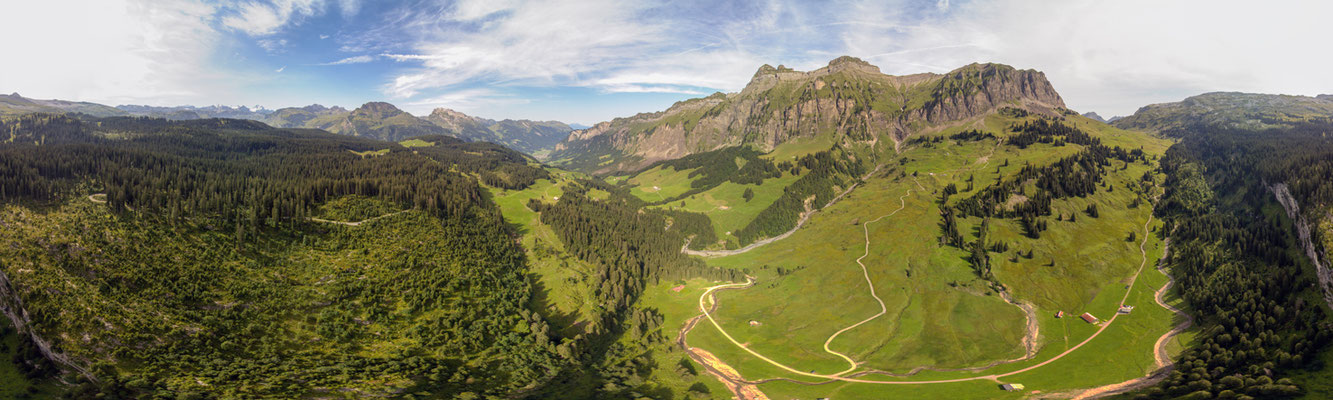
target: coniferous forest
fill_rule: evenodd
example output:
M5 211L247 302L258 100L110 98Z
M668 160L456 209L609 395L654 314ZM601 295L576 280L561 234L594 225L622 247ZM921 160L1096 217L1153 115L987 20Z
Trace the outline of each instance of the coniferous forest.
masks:
M1333 144L1322 134L1333 127L1323 123L1300 123L1287 127L1259 131L1224 128L1202 124L1167 133L1183 138L1162 160L1161 167L1166 174L1166 192L1155 211L1166 223L1158 234L1170 237L1170 253L1166 261L1183 297L1192 308L1201 332L1196 346L1185 350L1176 369L1159 385L1135 396L1139 398L1288 398L1304 394L1302 371L1316 371L1325 367L1319 355L1328 348L1333 328L1326 318L1321 290L1310 261L1302 250L1294 223L1282 210L1268 185L1285 182L1301 205L1328 204L1329 180L1316 178L1333 158Z

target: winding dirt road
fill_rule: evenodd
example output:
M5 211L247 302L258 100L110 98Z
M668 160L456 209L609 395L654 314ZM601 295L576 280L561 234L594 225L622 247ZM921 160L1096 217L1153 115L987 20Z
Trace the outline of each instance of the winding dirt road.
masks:
M713 257L721 257L742 254L768 244L787 238L793 234L799 229L819 210L811 209L807 199L806 209L801 215L796 225L788 231L776 236L760 240L739 249L733 250L694 250L688 249L690 242L688 238L680 252L689 255L712 258ZM827 208L831 206L848 194L860 184L854 182L853 184L827 203L823 208ZM876 168L861 178L863 180L867 179L882 168L876 165Z
M1174 286L1175 279L1167 272L1169 282L1155 292L1154 299L1157 304L1175 314L1182 316L1185 320L1171 330L1159 337L1154 346L1154 353L1156 369L1145 376L1118 383L1107 385L1086 390L1074 397L1074 400L1098 399L1157 385L1174 369L1174 364L1166 348L1168 341L1173 337L1183 332L1191 326L1194 320L1192 316L1166 302L1164 297L1170 288ZM1167 239L1163 255L1163 261L1169 249L1169 239ZM1164 265L1159 265L1158 269L1166 273Z
M869 275L868 269L862 261L869 255L870 247L870 238L868 229L869 225L882 219L893 216L905 208L905 198L911 195L911 191L909 188L904 195L900 197L900 207L892 212L862 224L865 240L865 251L863 255L855 260L862 270L871 295L878 303L881 309L878 313L863 320L840 330L831 335L826 341L823 346L824 350L829 353L840 357L849 363L849 368L833 375L843 375L852 372L858 367L858 363L848 356L842 353L834 351L830 348L831 342L844 332L848 331L886 314L887 308L884 302L877 294L872 280Z
M365 223L373 222L373 221L389 217L409 211L408 209L400 211L370 218L364 220L353 222L336 221L317 218L308 218L308 220L315 222L341 225L348 226L359 226Z
M825 379L825 382L806 382L785 378L777 378L760 381L746 381L738 375L724 379L724 383L742 383L751 385L778 380L810 385L824 384L836 381L858 383L896 385L909 385L950 383L987 380L997 382L1002 378L1019 374L1043 367L1072 353L1093 340L1113 324L1120 314L1115 313L1100 326L1093 334L1076 345L1051 358L1028 367L1000 374L950 379L918 381L883 381L841 376L837 374L819 374L800 370L781 363L751 349L746 345L738 341L717 323L712 314L716 309L718 303L714 295L717 290L746 288L754 285L754 279L747 276L747 282L717 285L709 288L699 297L699 308L703 313L702 317L706 319L731 343L751 355L780 369L796 375ZM1133 291L1133 287L1147 263L1146 244L1149 237L1149 227L1154 218L1151 215L1144 225L1144 239L1140 242L1141 265L1131 278L1128 289L1117 307L1124 304ZM701 318L696 317L687 325L687 329L682 329L679 340L683 347L687 334ZM852 375L859 376L876 373L873 370ZM714 358L714 362L726 366ZM1165 292L1159 288L1158 294ZM692 348L685 346L688 351Z

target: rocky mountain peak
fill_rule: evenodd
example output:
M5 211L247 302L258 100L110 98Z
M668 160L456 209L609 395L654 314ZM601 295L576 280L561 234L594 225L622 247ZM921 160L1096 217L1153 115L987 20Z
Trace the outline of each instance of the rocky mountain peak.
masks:
M882 73L879 68L859 58L850 56L842 56L830 61L827 67L830 73L834 73L843 71L854 70L878 74Z
M474 120L478 121L482 119L472 116L451 109L440 107L442 108L436 108L428 115L433 118L440 118L444 119L457 120L461 119L466 120Z
M1081 115L1083 116L1097 121L1104 122L1109 122L1101 116L1095 112L1088 112L1083 114Z
M753 145L762 150L770 150L792 139L834 132L839 141L874 142L884 138L896 144L932 126L977 119L1004 107L1018 107L1052 116L1065 104L1043 73L1033 70L1021 70L1002 64L971 64L945 74L925 73L902 76L887 75L862 59L846 56L829 61L828 66L809 71L795 71L783 66L761 65L749 84L739 92L713 95L681 101L662 111L617 118L574 133L554 151L552 158L567 160L565 165L596 173L634 170L655 162L728 146ZM607 156L616 162L606 163Z
M404 112L402 111L392 104L385 102L369 102L364 104L352 112L355 114L373 116L380 118L387 118Z

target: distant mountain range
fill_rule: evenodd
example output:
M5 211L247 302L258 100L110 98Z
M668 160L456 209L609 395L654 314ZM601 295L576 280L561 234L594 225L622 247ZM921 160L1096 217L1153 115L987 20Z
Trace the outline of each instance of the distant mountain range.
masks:
M453 136L475 141L484 141L504 144L511 148L542 158L558 144L565 140L574 129L570 125L557 121L503 120L499 121L471 116L450 109L438 108L424 119L449 130Z
M0 115L24 114L37 112L56 113L80 113L97 117L142 116L175 120L218 118L245 119L259 121L275 127L320 129L335 133L391 141L398 141L408 137L438 134L456 137L471 141L483 141L495 143L539 157L546 155L557 144L564 140L574 128L559 121L503 120L499 121L471 116L455 111L441 108L424 118L416 117L388 103L371 102L351 111L341 107L326 107L318 104L272 110L259 107L253 109L245 106L235 107L219 105L202 107L188 106L167 107L142 105L123 105L112 107L95 103L58 100L45 100L26 98L15 93L8 95L0 95Z
M1142 107L1132 115L1114 122L1115 126L1122 128L1155 131L1171 134L1201 127L1216 128L1227 128L1254 131L1290 125L1295 122L1317 119L1326 119L1333 114L1333 95L1321 95L1314 97L1303 96L1225 92L1213 92L1187 98L1179 102L1155 104Z
M651 163L731 146L751 145L765 151L797 138L818 138L832 143L873 142L888 138L895 147L911 135L956 122L968 120L1008 107L1051 114L1064 109L1064 102L1041 72L996 64L972 64L944 74L927 73L902 76L885 75L876 67L852 56L832 60L826 67L807 72L766 65L759 68L748 85L738 93L723 93L679 102L664 111L614 119L574 133L549 156L567 168L597 173L637 170Z

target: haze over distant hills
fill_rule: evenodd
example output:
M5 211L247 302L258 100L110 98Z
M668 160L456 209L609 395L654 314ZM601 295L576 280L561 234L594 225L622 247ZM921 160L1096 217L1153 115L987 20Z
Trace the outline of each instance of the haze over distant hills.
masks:
M1178 102L1147 105L1141 108L1134 114L1114 122L1115 126L1126 129L1138 129L1165 132L1200 127L1241 129L1255 131L1288 124L1293 121L1300 121L1312 118L1326 118L1333 114L1333 95L1320 95L1315 97L1231 92L1213 92L1190 97Z
M0 115L35 113L80 113L95 117L142 116L178 121L195 119L224 118L257 120L278 128L301 128L322 129L334 133L392 141L423 135L444 134L472 141L485 141L500 144L539 157L544 156L574 129L560 121L494 120L472 116L455 111L441 108L424 118L416 117L386 102L371 102L351 111L338 106L328 107L318 104L302 107L291 107L274 110L258 107L214 105L201 107L191 106L169 106L123 105L112 107L95 103L33 99L14 94L0 96Z

